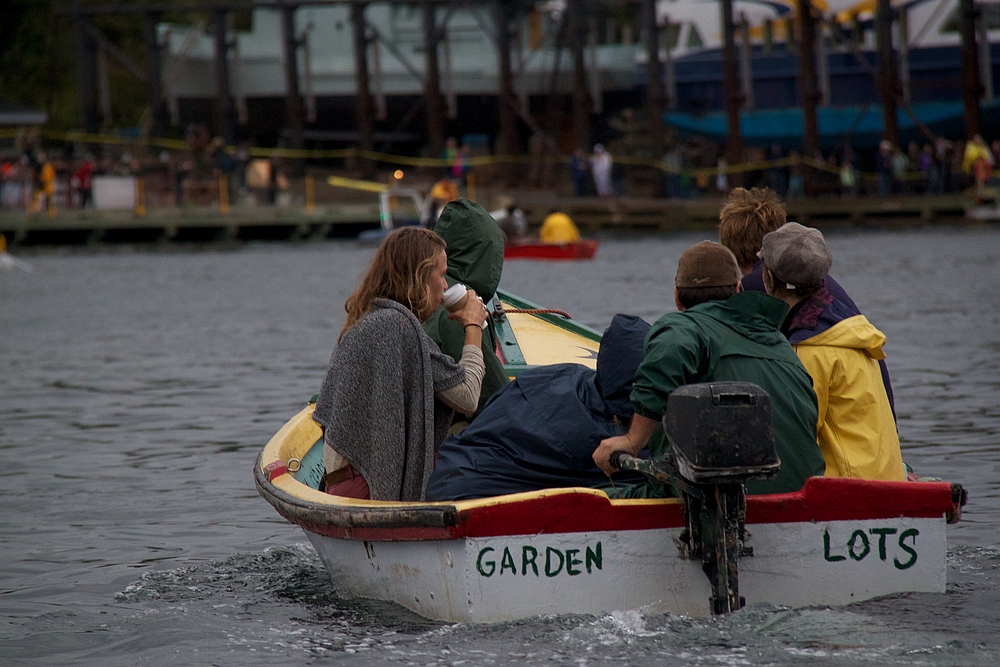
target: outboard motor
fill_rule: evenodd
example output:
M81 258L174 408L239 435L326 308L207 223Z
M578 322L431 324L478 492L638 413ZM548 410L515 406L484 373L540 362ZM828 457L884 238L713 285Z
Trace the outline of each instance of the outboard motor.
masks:
M744 546L746 505L744 484L747 480L774 476L781 465L775 450L769 395L761 387L746 382L717 382L682 386L670 394L663 426L673 454L665 460L644 461L616 453L610 462L618 467L637 470L673 486L684 501L687 527L682 537L689 559L699 558L712 587L711 609L714 614L728 613L744 606L745 600L739 595L738 558L752 555L752 549Z

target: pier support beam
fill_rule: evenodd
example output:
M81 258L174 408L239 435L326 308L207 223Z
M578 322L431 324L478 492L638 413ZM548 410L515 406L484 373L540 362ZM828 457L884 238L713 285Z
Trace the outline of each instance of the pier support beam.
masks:
M428 150L431 157L440 157L444 148L444 120L440 81L438 46L440 39L436 17L436 5L429 2L423 6L423 23L426 70L425 75L425 89L428 135Z
M288 147L293 149L300 150L304 147L303 139L304 121L304 108L299 86L298 63L298 51L300 43L295 30L295 12L298 6L292 5L286 5L281 8L282 20L282 40L283 44L286 86L286 122L288 133ZM301 176L303 171L303 158L294 158L289 163L293 176Z
M518 152L517 121L515 114L515 105L519 104L514 93L510 51L511 43L512 3L508 0L497 0L495 8L495 24L499 71L499 133L497 151L503 155L512 155ZM501 181L507 184L511 182L514 171L509 163L500 164Z
M981 79L983 87L983 101L990 102L994 101L993 71L987 21L986 17L980 9L977 24L977 30L979 53L979 66Z
M364 151L374 151L374 137L375 118L369 86L369 75L367 53L369 43L365 19L365 11L368 4L356 3L351 5L351 12L353 47L355 62L356 100L356 122L359 134L359 148ZM363 176L370 179L374 174L375 166L372 160L364 157L360 164Z
M100 121L96 89L97 85L97 44L89 29L92 17L80 14L74 15L76 49L77 89L80 108L80 119L86 133L97 134L100 128Z
M231 93L231 86L228 59L229 44L228 39L228 12L224 9L214 9L213 14L213 20L215 31L215 68L217 96L216 104L217 126L221 135L227 144L233 144L235 140L235 108Z
M741 13L739 27L740 36L739 51L739 59L742 105L746 109L753 109L755 105L752 69L752 50L749 21L745 13Z
M575 147L589 152L591 148L590 143L590 107L588 103L588 87L585 57L585 46L588 35L588 28L582 0L568 0L567 12L569 39L573 62L572 115Z
M798 0L799 38L799 87L802 99L803 127L803 155L807 158L817 158L819 150L817 115L817 107L820 96L816 84L815 49L816 39L816 25L815 18L810 0ZM805 191L808 196L816 193L816 170L808 166L803 170Z
M162 137L166 129L166 108L164 103L161 74L161 48L157 35L156 26L160 17L158 13L150 12L143 15L143 32L146 49L147 73L146 83L150 115L149 133L151 137Z
M897 10L897 23L896 21L899 62L899 94L903 105L909 106L912 100L909 49L909 11L906 6L902 6Z
M723 90L726 110L727 126L726 156L728 164L733 165L740 163L742 159L743 145L740 123L740 111L742 104L742 97L739 86L735 39L735 27L733 17L733 0L721 0L721 15L724 39L722 53L723 77ZM742 184L741 174L734 174L729 180L730 186L735 187Z
M642 0L642 19L645 30L647 62L646 75L646 111L650 146L654 160L660 160L664 153L663 108L663 72L659 58L660 42L660 33L656 18L656 0ZM657 182L657 194L664 192L664 174L660 170Z
M974 0L960 0L959 9L960 16L959 23L961 38L962 82L965 127L967 139L972 139L975 135L980 133L980 100L983 90L979 68L979 57L976 36L976 20L979 12Z
M897 70L894 60L892 33L893 11L890 5L890 0L878 0L876 16L876 36L879 65L879 91L882 99L884 131L883 138L894 145L898 144L898 130L896 97L897 89L896 74Z

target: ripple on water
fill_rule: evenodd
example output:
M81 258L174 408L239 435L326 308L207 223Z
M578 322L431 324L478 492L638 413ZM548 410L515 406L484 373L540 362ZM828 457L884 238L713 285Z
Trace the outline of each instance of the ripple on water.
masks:
M163 665L374 665L395 664L542 665L621 664L648 665L995 665L998 646L997 530L1000 518L1000 291L1000 229L827 233L835 259L833 273L886 336L905 457L920 473L963 483L971 495L964 522L951 527L947 593L897 596L836 609L754 607L722 619L699 619L637 612L539 618L488 626L430 623L392 604L338 599L311 548L256 495L249 470L260 447L317 390L343 319L343 304L373 252L348 243L274 244L161 251L38 252L32 275L1 276L4 292L0 386L0 498L5 567L0 576L0 664ZM711 233L607 237L593 263L508 262L502 286L534 302L567 310L578 321L602 330L617 311L655 319L673 309L672 280L679 254Z

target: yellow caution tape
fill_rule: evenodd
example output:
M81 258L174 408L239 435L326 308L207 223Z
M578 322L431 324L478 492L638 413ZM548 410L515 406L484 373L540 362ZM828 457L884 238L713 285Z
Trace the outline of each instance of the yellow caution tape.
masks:
M454 158L409 157L359 149L354 147L342 149L301 149L253 147L248 151L251 156L299 159L354 159L369 160L392 165L416 167L450 167L454 165ZM113 135L91 134L79 131L63 132L43 128L40 135L52 141L69 141L94 144L123 145L148 145L170 150L188 150L189 146L185 140L157 138L138 138ZM719 171L718 167L676 169L657 159L631 156L612 156L615 163L652 168L670 174L704 178L716 175ZM490 156L469 156L463 159L464 166L471 167L501 164L528 164L534 162L561 163L566 161L567 156L559 155L532 156L528 155L494 155ZM727 174L745 173L792 166L792 158L785 157L775 160L766 160L728 165L722 170ZM388 189L387 184L332 177L328 181L329 185L378 192ZM833 174L839 174L839 165L803 156L799 159L801 164ZM0 138L17 138L21 130L5 129L0 131ZM926 178L920 171L910 171L905 180L918 181ZM877 175L870 172L858 172L857 177L876 181ZM226 146L225 151L235 153L236 147ZM994 171L994 177L1000 176L1000 168Z
M383 183L363 180L353 179L337 176L331 176L327 178L327 182L330 186L381 193L390 189L388 185Z

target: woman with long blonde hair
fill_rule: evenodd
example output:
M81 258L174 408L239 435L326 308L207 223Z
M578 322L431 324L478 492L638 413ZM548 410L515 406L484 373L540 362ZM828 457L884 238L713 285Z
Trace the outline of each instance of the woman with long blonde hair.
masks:
M477 407L484 370L481 326L487 316L485 306L472 289L462 306L448 315L464 325L465 343L459 362L442 352L420 325L443 305L447 259L444 241L430 230L408 226L386 237L360 284L345 304L347 317L318 398L313 418L324 427L325 490L336 495L379 500L422 501L438 447L446 436L455 411L473 413Z

